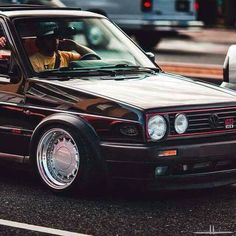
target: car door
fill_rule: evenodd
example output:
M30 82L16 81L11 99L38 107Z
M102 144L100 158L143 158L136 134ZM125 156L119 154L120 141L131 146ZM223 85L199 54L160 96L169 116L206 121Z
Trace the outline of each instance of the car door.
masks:
M17 62L16 56L14 52L12 44L9 38L4 30L3 24L4 23L0 22L0 37L5 37L6 41L6 46L1 45L0 48L0 158L17 158L20 160L22 156L28 154L28 145L30 137L30 130L25 129L27 120L26 119L26 115L24 111L24 93L23 89L24 85L24 80L22 71L19 66Z

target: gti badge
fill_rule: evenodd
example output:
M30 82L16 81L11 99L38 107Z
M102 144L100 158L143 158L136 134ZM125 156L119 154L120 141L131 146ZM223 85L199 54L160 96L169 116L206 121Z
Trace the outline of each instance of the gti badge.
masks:
M225 127L226 129L230 129L234 128L234 119L232 118L228 118L224 120Z

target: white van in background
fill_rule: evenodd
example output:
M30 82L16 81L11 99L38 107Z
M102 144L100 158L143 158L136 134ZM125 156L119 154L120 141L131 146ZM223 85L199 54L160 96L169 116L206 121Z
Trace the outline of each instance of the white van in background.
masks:
M162 36L170 32L175 32L180 29L184 29L188 30L193 28L200 27L204 24L200 21L197 21L197 17L198 3L194 0L59 0L67 6L74 7L78 7L83 10L87 10L106 15L126 32L130 35L133 35L141 46L146 49L151 49L158 43Z
M176 33L179 29L190 30L202 27L203 23L197 20L197 15L199 6L197 0L11 0L20 3L26 3L43 4L51 6L56 6L60 7L64 6L81 8L83 10L87 10L102 14L108 17L124 30L128 34L135 37L136 41L146 50L150 50L160 41L161 37L171 33Z

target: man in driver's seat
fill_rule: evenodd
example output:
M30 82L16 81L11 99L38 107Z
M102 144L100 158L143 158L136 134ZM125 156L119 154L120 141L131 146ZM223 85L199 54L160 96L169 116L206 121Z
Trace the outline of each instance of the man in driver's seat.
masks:
M52 29L54 30L42 30L38 34L36 40L36 45L38 49L38 52L31 56L30 59L32 65L35 71L38 72L50 69L55 69L63 67L67 67L71 61L79 60L83 55L90 53L94 53L94 51L84 46L76 44L73 40L65 39L59 41L59 30ZM75 51L77 52L70 52Z

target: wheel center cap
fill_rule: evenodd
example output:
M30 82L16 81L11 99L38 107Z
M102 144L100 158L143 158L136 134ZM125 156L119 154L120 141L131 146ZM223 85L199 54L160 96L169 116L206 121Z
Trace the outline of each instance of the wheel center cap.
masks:
M71 162L72 160L70 151L65 147L60 147L54 154L55 165L56 169L64 170L68 169L71 165Z

